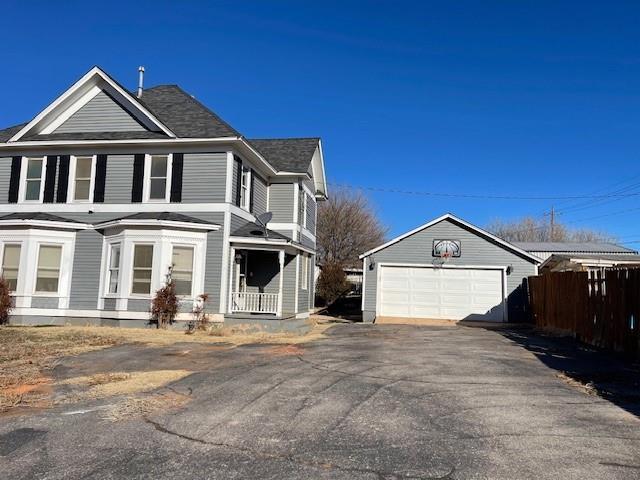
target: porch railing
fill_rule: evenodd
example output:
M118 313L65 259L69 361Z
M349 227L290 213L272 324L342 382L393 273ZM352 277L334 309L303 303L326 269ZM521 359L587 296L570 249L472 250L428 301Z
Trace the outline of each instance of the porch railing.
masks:
M231 312L260 313L277 314L278 310L279 297L279 293L264 293L242 292L232 292Z

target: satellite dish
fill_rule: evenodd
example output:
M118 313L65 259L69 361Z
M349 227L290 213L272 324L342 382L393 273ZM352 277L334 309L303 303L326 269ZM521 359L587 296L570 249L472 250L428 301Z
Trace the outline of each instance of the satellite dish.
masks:
M267 224L271 221L273 216L272 212L264 212L256 217L256 221L258 225L260 225L263 229L265 238L268 238L267 229Z

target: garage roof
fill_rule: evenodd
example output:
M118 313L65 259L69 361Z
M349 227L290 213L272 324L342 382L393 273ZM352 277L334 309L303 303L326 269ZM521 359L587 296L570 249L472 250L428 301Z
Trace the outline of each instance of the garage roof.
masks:
M492 240L509 250L516 252L536 264L540 264L541 260L537 257L522 249L484 230L461 219L450 213L447 213L439 217L406 233L395 238L377 247L362 254L359 258L362 259L402 240L429 227L445 220L450 220L456 223L460 224L479 235Z

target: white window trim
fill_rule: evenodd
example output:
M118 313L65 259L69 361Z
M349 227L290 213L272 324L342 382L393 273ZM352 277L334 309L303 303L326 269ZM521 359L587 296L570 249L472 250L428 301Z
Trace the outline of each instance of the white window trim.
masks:
M37 242L36 259L35 263L36 267L34 274L33 291L33 296L58 296L60 292L61 287L62 267L62 263L64 259L64 247L63 243L46 241L44 242ZM37 282L39 266L39 260L42 247L56 247L60 248L60 261L58 267L58 274L57 291L37 291Z
M241 190L240 195L240 208L250 213L251 201L251 197L252 171L250 167L246 166L244 162L241 162L239 175L241 176L240 187ZM242 191L243 193L243 182L245 171L246 170L246 195L243 199Z
M106 245L107 250L106 255L106 265L104 281L104 294L105 298L118 298L122 290L122 273L123 253L123 242L120 240L116 241L109 241ZM109 292L110 281L112 248L116 246L120 247L120 256L118 266L118 273L117 292L113 293Z
M307 201L308 203L308 197L306 192L303 188L302 191L303 199L302 216L303 216L302 220L302 224L303 228L307 228L307 210L308 206Z
M156 291L164 285L168 269L172 261L173 246L194 247L194 253L192 283L192 292L194 296L204 291L206 241L207 233L200 231L183 231L166 229L143 230L139 229L126 229L114 235L109 235L109 229L105 232L101 270L101 300L108 298L118 299L119 309L126 310L127 300L151 300ZM145 244L154 246L152 269L151 288L151 294L132 294L133 254L133 247L137 244ZM121 243L119 292L115 294L108 294L108 274L110 247L114 243ZM182 300L189 297L179 296Z
M131 264L128 273L130 279L128 293L130 298L141 298L145 299L153 297L154 292L159 289L154 287L154 276L157 272L157 268L155 268L156 258L159 249L156 247L155 242L143 241L133 241L131 247ZM135 248L139 246L152 246L152 257L150 281L149 293L134 293L133 290L134 270Z
M35 228L24 230L0 230L0 245L9 244L20 244L21 248L17 286L16 291L11 293L15 298L15 308L31 307L33 298L57 298L58 302L57 308L68 308L75 246L75 232L65 231L57 231ZM61 246L62 250L57 292L35 292L39 251L39 245L50 245Z
M32 204L43 203L44 188L46 176L47 160L47 156L30 156L32 157L22 156L19 188L19 202L23 203ZM27 181L28 159L42 159L42 167L40 183L40 191L38 200L26 200Z
M309 256L305 254L301 254L302 262L302 266L301 271L302 269L301 276L302 274L301 285L301 289L306 291L307 289L308 291L309 269Z
M171 253L170 258L172 262L173 258L173 252L176 247L181 248L190 248L193 250L191 270L191 290L189 294L185 295L176 295L180 298L195 298L196 294L194 294L194 282L196 263L196 246L191 243L183 243L175 242L171 244ZM172 274L173 272L173 263L172 265Z
M143 190L143 201L146 203L165 203L170 202L173 155L172 153L167 154L161 153L155 154L145 154ZM165 192L165 199L150 199L151 181L151 158L154 156L164 156L167 155L167 164Z
M71 155L70 160L69 177L68 186L67 203L93 203L94 197L95 181L96 169L97 155L77 155L79 156ZM75 200L76 179L77 157L91 157L92 160L90 178L89 195L89 199L85 200Z
M20 246L20 255L18 261L18 267L16 283L16 290L10 291L10 295L14 295L18 290L18 286L21 280L21 274L22 276L21 268L23 252L23 241L18 240L16 241L0 241L0 275L4 276L4 262L5 248L8 246Z

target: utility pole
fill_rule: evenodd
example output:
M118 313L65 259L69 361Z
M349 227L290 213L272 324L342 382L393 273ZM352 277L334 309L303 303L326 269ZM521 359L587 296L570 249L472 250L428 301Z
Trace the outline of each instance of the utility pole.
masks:
M554 206L552 206L550 212L550 226L549 241L554 241L554 233L555 215L555 211Z

